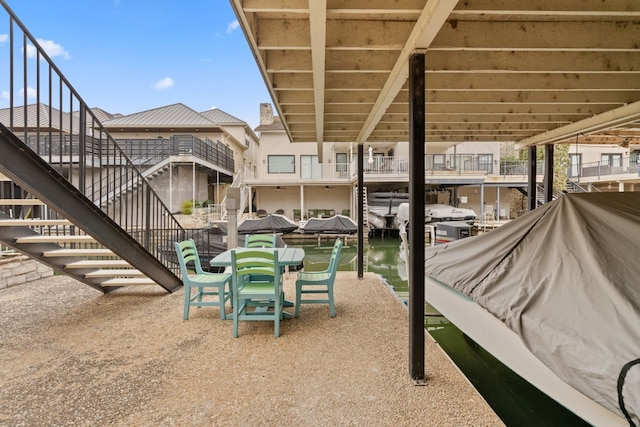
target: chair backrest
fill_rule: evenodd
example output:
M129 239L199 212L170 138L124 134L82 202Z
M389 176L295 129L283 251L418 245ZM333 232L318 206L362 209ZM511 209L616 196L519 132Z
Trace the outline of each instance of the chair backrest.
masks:
M327 272L331 273L332 278L334 278L336 274L342 247L344 242L339 238L335 241L328 267Z
M277 284L281 284L281 271L278 259L278 252L258 249L242 250L237 250L233 249L231 253L232 267L234 279L241 283L252 278L259 277L259 281L272 281Z
M189 270L193 271L197 274L201 274L204 272L202 268L198 252L195 243L193 239L189 239L181 242L174 242L174 245L181 270L183 281L188 279L189 275Z
M245 238L245 247L250 248L276 248L276 234L267 235L269 234L255 234L253 235L247 235Z

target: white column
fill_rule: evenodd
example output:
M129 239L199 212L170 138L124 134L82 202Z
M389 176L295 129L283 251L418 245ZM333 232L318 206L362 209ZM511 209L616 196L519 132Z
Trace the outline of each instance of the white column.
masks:
M192 215L196 214L195 213L195 193L196 181L195 183L196 177L196 167L195 160L192 164L192 202L194 205L192 211Z

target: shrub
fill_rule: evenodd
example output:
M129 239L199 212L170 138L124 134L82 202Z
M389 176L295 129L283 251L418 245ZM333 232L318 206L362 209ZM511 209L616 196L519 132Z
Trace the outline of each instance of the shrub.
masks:
M191 200L185 200L182 204L182 214L185 215L189 215L192 213L193 209L193 201Z

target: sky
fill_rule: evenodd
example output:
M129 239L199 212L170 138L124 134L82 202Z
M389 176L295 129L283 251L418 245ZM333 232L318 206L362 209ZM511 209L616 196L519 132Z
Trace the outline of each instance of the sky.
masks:
M259 104L272 101L251 51L228 0L5 0L9 6L46 51L71 84L90 107L98 107L110 113L130 114L182 102L199 113L216 107L256 128L259 123ZM7 49L6 37L8 26L4 17L4 11L0 9L0 55ZM0 81L0 108L8 107L8 81Z

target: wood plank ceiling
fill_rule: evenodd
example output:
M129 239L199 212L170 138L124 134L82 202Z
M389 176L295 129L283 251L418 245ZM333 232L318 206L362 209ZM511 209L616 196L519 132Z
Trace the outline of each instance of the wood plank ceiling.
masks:
M417 51L426 53L426 137L428 143L446 147L464 141L514 141L517 147L572 141L580 134L581 142L640 143L640 0L465 0L230 0L292 142L391 142L408 140L408 56Z

